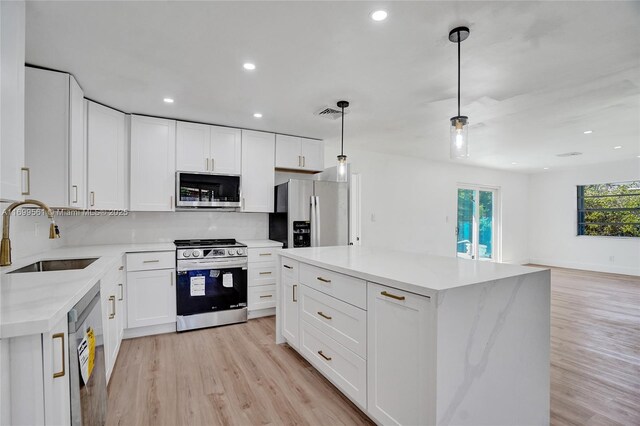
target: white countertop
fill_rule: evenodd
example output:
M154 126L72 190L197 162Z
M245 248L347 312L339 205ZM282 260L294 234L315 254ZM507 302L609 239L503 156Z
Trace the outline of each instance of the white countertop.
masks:
M69 247L63 247L15 260L11 266L0 268L0 338L6 338L47 332L64 317L67 313L118 261L127 252L175 251L174 243L153 243L151 244L127 244ZM82 270L55 271L11 274L6 273L40 260L57 259L90 258L99 257L96 261Z
M430 296L439 291L542 271L544 269L508 264L469 260L447 257L401 252L384 249L353 246L341 246L339 247L323 247L284 249L279 252L282 256L355 277L415 293Z
M276 247L282 247L283 243L275 241L266 239L263 240L239 240L238 242L242 244L244 244L249 248L255 248Z

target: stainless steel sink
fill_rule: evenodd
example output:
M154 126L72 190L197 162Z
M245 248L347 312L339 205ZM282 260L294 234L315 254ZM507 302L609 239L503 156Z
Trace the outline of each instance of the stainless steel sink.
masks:
M53 271L74 270L83 269L95 262L99 258L86 258L82 259L68 259L46 260L39 261L15 270L7 273L10 274L17 273L40 272Z

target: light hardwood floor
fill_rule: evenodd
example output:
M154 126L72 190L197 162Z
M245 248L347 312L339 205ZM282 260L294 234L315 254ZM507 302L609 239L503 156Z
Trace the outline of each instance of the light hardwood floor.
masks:
M253 320L244 324L185 333L154 336L124 341L109 387L109 425L235 425L284 424L334 425L372 424L359 410L291 348L274 345L274 321L272 317ZM552 268L551 345L551 425L640 425L640 278Z

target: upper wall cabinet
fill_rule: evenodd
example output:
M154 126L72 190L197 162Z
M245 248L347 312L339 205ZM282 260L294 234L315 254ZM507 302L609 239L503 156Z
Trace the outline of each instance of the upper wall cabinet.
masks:
M87 100L86 104L87 112L88 185L88 208L99 210L126 209L126 125L125 114L118 111Z
M25 163L29 171L30 197L40 200L53 207L65 207L86 208L86 139L84 133L84 121L83 92L72 75L59 72L27 67L25 73L26 79L25 92Z
M276 168L314 172L320 171L324 170L324 148L323 141L283 135L276 135Z
M12 201L23 200L28 193L28 170L22 170L25 164L24 129L25 51L25 2L9 2L1 1L0 6L0 90L1 94L0 99L0 158L0 200Z
M176 149L176 167L178 171L208 172L224 174L241 174L241 130L232 128L183 122L178 122L177 126Z
M135 115L131 117L130 150L130 210L135 211L174 211L175 178L176 121Z
M274 170L275 158L275 135L271 133L243 130L242 131L242 212L274 212L274 195L275 175Z

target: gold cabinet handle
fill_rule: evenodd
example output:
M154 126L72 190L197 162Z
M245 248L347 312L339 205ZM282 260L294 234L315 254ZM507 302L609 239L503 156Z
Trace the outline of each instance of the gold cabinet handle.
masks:
M209 171L209 158L205 158L206 162L206 170Z
M405 300L405 296L400 296L389 293L387 291L383 291L382 290L381 295L398 300Z
M328 320L331 320L332 318L332 317L327 315L320 311L318 311L317 314L322 317Z
M170 198L170 206L168 207L172 208L174 203L173 200L173 195L171 195Z
M293 267L285 264L282 266L287 269L293 269Z
M22 166L21 171L24 174L26 171L25 177L26 175L26 191L22 191L21 194L22 195L30 195L30 169L27 167L23 167Z
M175 277L173 272L170 272L171 281L171 285L173 288L174 282Z
M73 188L74 195L72 203L78 203L78 186L76 185L72 185L72 190Z
M124 293L123 284L121 283L117 285L120 287L120 296L118 300L121 301L124 299Z
M259 256L270 256L273 254L271 253L260 253Z
M302 167L306 167L306 157L304 156L302 156Z
M215 171L214 160L213 156L211 159L211 171Z
M143 263L158 263L159 261L159 259L156 259L152 260L144 260Z
M260 298L270 298L274 296L270 294L268 295L261 295Z
M95 205L95 193L96 192L92 191L90 193L90 205L93 206Z
M65 376L65 340L64 333L57 333L52 336L52 340L59 339L60 339L61 343L62 363L60 371L56 372L53 373L53 378L56 378Z
M108 318L111 319L115 318L116 312L116 300L115 296L111 296L107 299L112 303L112 313L110 313Z
M319 352L318 350L318 354L326 360L329 361L333 360L332 359L332 357L326 356L321 349Z
M270 275L273 273L269 271L263 271L265 272L261 272L258 274L263 275Z
M298 159L298 167L302 167L301 161L301 157L299 154Z
M318 280L325 283L331 283L331 280L323 278L324 277L317 277L317 281Z
M292 287L292 298L293 302L297 302L297 295L296 293L297 285L294 284Z

